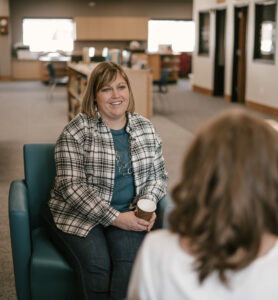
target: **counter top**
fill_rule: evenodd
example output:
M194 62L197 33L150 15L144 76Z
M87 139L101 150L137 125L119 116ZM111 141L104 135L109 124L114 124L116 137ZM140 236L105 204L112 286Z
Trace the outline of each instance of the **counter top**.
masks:
M271 125L274 129L278 131L278 122L276 120L270 119L266 119L266 122Z
M70 62L67 64L68 68L70 68L84 75L88 76L96 66L99 63L89 63L91 64L79 63Z
M67 56L52 56L54 57L48 56L41 56L40 58L39 56L39 61L46 62L69 62L71 59L71 57Z
M23 59L13 58L12 61L17 62L38 62L38 60L36 59Z

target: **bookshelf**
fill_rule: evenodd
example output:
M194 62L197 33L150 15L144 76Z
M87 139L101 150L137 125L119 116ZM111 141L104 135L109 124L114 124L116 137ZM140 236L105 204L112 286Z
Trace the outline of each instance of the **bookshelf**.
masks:
M155 54L148 54L148 65L152 70L153 77L153 81L158 81L160 78L160 76L162 69L169 69L170 73L168 79L169 82L175 82L178 80L179 70L179 54L163 54L157 53Z

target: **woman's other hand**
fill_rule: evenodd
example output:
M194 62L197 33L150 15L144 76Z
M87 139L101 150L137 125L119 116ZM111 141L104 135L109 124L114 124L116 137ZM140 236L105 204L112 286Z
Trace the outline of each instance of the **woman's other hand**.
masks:
M152 228L156 219L156 214L155 211L152 215L152 216L149 222L150 223L147 228L147 231L150 231Z
M147 221L143 219L136 217L134 211L130 211L128 212L124 212L119 214L119 215L112 223L112 225L120 228L125 230L142 231L150 231L150 230L153 226L156 216L155 212L150 221Z

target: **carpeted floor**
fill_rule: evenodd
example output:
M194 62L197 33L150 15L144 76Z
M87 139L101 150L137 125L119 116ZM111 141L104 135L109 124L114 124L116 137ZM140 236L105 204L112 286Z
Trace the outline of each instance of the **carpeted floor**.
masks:
M0 82L0 188L1 192L0 199L0 299L16 299L9 233L8 216L8 194L10 182L15 179L24 178L23 167L22 148L25 143L44 142L54 142L67 122L67 104L65 87L56 87L53 100L49 101L46 96L48 88L39 82ZM180 80L177 85L169 85L169 93L160 95L154 92L154 114L152 120L163 141L163 151L169 176L169 190L177 182L180 172L180 167L184 152L197 129L206 121L219 112L236 105L226 103L220 98L208 97L194 93L190 89L190 83L186 80Z

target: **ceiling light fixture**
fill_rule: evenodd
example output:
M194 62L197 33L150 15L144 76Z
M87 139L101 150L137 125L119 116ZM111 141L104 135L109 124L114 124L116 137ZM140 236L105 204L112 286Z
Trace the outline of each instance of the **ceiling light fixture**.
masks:
M91 1L88 3L89 7L93 7L97 4L95 2Z

